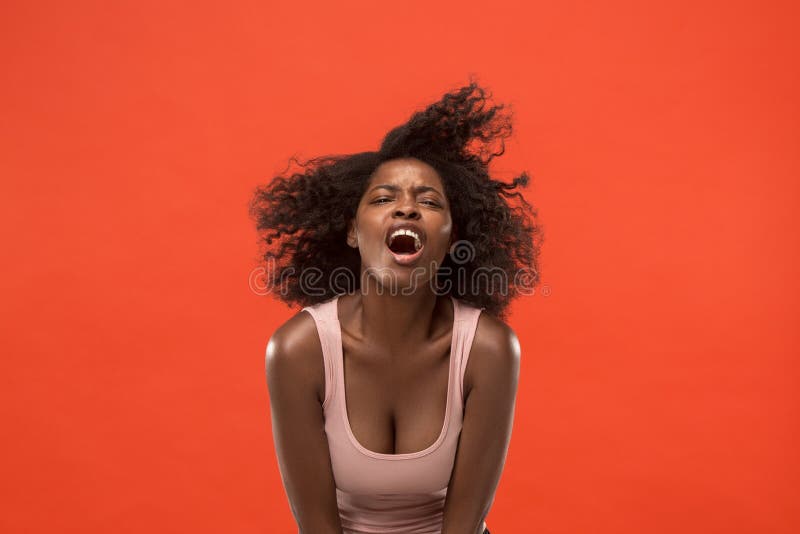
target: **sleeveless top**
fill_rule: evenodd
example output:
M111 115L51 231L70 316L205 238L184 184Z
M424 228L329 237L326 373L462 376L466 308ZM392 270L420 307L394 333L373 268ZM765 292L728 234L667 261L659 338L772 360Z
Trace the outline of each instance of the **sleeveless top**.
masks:
M309 312L315 321L322 348L325 374L324 429L327 437L341 523L344 534L441 534L444 504L463 421L463 382L466 367L479 316L483 308L476 308L453 297L454 321L450 353L446 408L442 429L436 441L424 450L410 453L386 454L368 450L357 441L349 424L345 397L343 355L337 297L300 310ZM478 532L486 530L485 520Z

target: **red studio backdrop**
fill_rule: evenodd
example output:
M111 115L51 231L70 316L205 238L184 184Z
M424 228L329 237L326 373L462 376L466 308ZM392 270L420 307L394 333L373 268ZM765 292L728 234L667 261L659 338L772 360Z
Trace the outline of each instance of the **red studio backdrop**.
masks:
M509 321L521 341L522 363L513 434L503 475L487 523L493 534L792 533L800 531L798 439L798 175L798 8L795 2L598 2L187 2L5 2L0 11L2 68L0 139L0 230L3 244L0 367L0 531L10 533L288 533L297 531L280 479L271 434L263 354L272 331L296 311L252 290L249 281L257 259L257 235L246 209L253 189L284 169L289 158L374 150L385 132L474 75L500 102L513 106L515 133L493 171L501 180L527 169L533 180L525 195L537 206L545 234L538 293L515 301Z

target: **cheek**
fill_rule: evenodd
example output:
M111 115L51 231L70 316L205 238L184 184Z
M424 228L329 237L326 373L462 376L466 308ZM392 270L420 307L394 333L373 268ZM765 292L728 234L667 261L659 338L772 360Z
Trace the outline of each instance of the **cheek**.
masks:
M453 225L452 221L449 217L444 220L442 225L440 226L440 230L439 234L441 238L446 242L450 239L452 232Z
M358 231L359 245L362 250L379 251L384 247L384 236L382 232L382 227L379 220L374 217L370 217L368 213L358 213Z

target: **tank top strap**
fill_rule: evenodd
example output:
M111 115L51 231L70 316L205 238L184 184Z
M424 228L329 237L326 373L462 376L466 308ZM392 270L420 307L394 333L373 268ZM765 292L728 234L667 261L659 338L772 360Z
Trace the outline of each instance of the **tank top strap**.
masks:
M326 301L300 309L309 313L315 322L322 349L325 379L325 392L322 407L325 411L333 396L336 382L336 371L335 356L337 352L337 343L341 343L339 336L338 309L338 296Z
M485 307L478 308L461 301L453 296L454 316L454 352L451 357L455 356L457 365L457 398L463 406L464 398L464 381L465 373L469 358L471 347L473 343L479 317Z

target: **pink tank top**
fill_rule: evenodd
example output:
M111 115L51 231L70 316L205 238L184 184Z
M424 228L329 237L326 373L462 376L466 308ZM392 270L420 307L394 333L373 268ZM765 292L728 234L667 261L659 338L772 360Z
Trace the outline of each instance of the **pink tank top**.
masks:
M325 375L324 420L336 490L340 518L344 534L441 534L444 504L463 421L463 379L479 316L483 308L475 308L453 297L454 319L449 365L446 411L443 427L437 440L424 450L410 453L394 454L377 453L364 448L356 439L349 424L345 402L342 346L337 297L302 309L314 317L322 347ZM485 521L479 531L486 529Z

